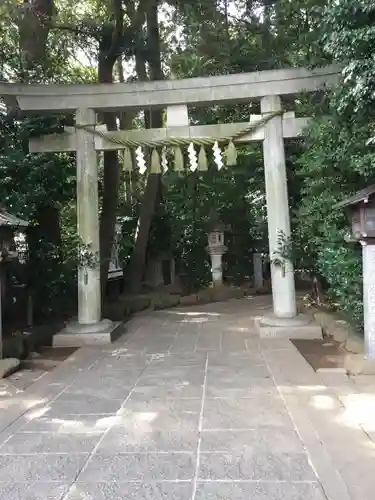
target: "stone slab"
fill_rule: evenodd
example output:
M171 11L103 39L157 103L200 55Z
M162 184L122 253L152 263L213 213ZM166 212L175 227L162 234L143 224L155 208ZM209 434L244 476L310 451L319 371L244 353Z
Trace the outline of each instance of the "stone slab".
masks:
M91 385L87 380L81 381L81 380L67 388L64 394L68 397L69 395L76 396L80 395L92 398L116 400L124 401L129 396L136 381L131 379L126 378L103 376L103 378L98 381L97 377L91 376Z
M24 483L0 483L0 500L61 500L67 492L69 488L69 484L64 484L38 481L30 484Z
M88 454L74 454L51 454L29 455L0 455L0 482L24 482L43 481L72 482L77 476L88 458Z
M166 389L176 387L186 388L190 387L194 387L201 388L204 382L204 373L197 370L195 374L193 370L192 372L188 374L177 376L173 376L170 378L163 376L158 377L157 374L147 374L147 371L145 374L139 381L137 385L137 389L144 387L153 386L162 388Z
M285 428L293 428L293 423L289 416L281 399L278 395L274 396L266 395L261 394L247 399L237 399L233 398L223 399L206 399L203 413L202 428L214 430L253 429L262 426L273 426ZM257 408L255 413L254 408Z
M222 381L224 385L229 379L235 388L236 384L240 387L247 383L250 380L266 379L272 377L267 367L263 364L257 364L252 366L250 365L241 367L228 365L224 365L208 366L207 377L207 385L217 384L220 385Z
M107 371L127 370L141 371L149 364L152 359L148 357L140 355L130 354L119 354L117 355L110 355L98 361L97 363L93 364L90 370L97 370L101 372L109 370Z
M202 483L198 482L196 493L195 500L220 500L224 499L239 500L326 500L327 498L318 482L301 483L287 482L275 482L271 483L263 482L216 482Z
M272 449L262 452L258 451L235 453L228 452L224 454L218 453L201 453L200 457L198 477L199 480L248 480L286 481L311 481L318 480L309 462L307 454L303 453L273 453Z
M203 391L203 383L194 385L186 381L182 381L171 384L153 384L153 380L149 379L146 385L144 380L141 385L137 385L134 389L133 394L135 394L139 397L142 397L146 400L157 398L197 398L202 397Z
M215 385L207 386L205 393L206 397L212 399L253 399L256 395L274 396L278 394L277 390L271 378L267 379L258 379L256 383L250 381L242 387L234 386L230 384L223 386L217 384Z
M303 444L297 433L294 429L290 429L268 426L258 426L257 428L245 431L240 430L236 431L231 430L217 431L218 430L210 431L206 430L202 431L200 448L201 452L231 452L244 450L255 450L255 452L269 450L273 450L279 453L285 452L290 453L301 453L305 451Z
M142 380L148 380L153 377L161 381L171 382L177 381L181 379L185 379L193 383L196 382L200 384L204 382L205 370L205 366L199 366L193 365L185 367L175 366L169 367L159 366L155 366L149 365L144 372L138 384L142 385Z
M108 482L88 483L78 482L70 489L69 493L63 500L84 500L88 499L103 500L123 500L127 499L148 500L191 500L193 491L193 484L189 482L183 483L158 482L146 484L136 483L119 482L106 483ZM305 500L321 500L308 498ZM12 498L3 500L14 500Z
M196 466L196 458L195 454L187 453L136 453L126 454L109 455L99 454L94 455L88 463L86 467L78 477L79 481L95 482L108 481L106 482L129 481L141 481L145 482L160 481L192 480L195 474Z
M97 434L102 435L113 423L113 419L111 416L101 415L84 415L80 414L64 417L65 418L43 417L38 417L28 420L21 429L23 433L56 433L60 435L86 435Z
M21 432L14 435L0 446L0 455L17 455L49 453L90 453L98 443L101 438L101 434L83 434L75 433L71 434L47 433L42 433L36 432L32 433L26 432Z
M69 326L57 334L53 338L53 347L71 347L94 346L98 346L110 344L118 339L123 332L122 328L120 328L121 323L112 323L106 327L108 328L102 331L91 333L84 332L80 333L73 333L69 330Z
M64 394L51 403L45 406L45 416L57 418L63 418L70 415L97 415L114 414L118 412L122 406L124 399L113 399L106 397L99 398L98 396L92 397L85 395L64 393Z
M322 337L322 330L320 326L316 324L307 325L295 327L281 327L273 326L275 327L265 326L259 325L258 329L259 335L261 339L293 339L291 338L297 339L301 338L302 339L313 339Z
M148 401L142 401L132 395L118 414L119 420L116 424L113 429L132 431L136 433L167 430L171 432L183 428L197 430L199 422L201 408L202 404L201 399L155 399Z
M154 428L146 422L144 425L134 426L130 428L115 426L109 431L101 442L98 448L98 453L136 453L159 452L196 452L199 439L198 425L196 427L182 423L176 428L169 429L166 421L164 428Z
M150 358L150 364L149 369L157 366L169 367L200 366L203 368L205 367L207 355L206 353L169 353L167 354Z
M257 342L250 351L246 350L246 352L237 352L230 350L229 351L225 350L219 353L211 352L208 353L208 367L210 371L215 367L225 367L231 371L235 370L239 367L240 369L248 367L261 366L265 366L264 358L260 350L259 344Z

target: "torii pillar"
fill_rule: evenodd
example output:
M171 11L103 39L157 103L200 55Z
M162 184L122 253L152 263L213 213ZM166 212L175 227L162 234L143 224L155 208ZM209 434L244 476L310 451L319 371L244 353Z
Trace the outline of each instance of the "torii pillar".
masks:
M53 346L74 346L102 344L107 344L114 340L118 324L106 319L102 319L101 304L100 261L98 196L97 154L95 148L95 139L93 134L79 128L75 130L76 138L76 159L77 167L76 174L77 196L77 224L78 234L84 245L93 257L89 265L81 264L78 269L78 320L70 323L59 333L53 337ZM76 125L96 126L96 115L93 109L78 109L76 113Z
M264 157L265 181L267 204L267 214L270 255L271 260L277 246L277 238L280 231L288 238L291 232L287 186L286 166L283 134L282 115L273 118L266 123L264 127L263 153ZM296 302L293 266L290 261L286 261L285 276L279 266L271 265L273 308L275 316L282 318L292 318L296 316ZM261 99L261 111L264 115L282 110L280 96L268 96Z
M294 271L292 262L286 259L284 273L280 266L272 265L272 259L278 245L278 236L280 232L288 238L291 233L287 184L286 165L284 145L283 120L281 115L277 115L264 124L264 132L263 149L267 206L267 213L269 244L269 252L271 260L271 270L273 309L272 313L261 318L259 322L260 337L285 337L302 336L321 337L321 328L312 322L307 316L297 313ZM261 98L261 108L262 116L282 110L280 96L274 95Z

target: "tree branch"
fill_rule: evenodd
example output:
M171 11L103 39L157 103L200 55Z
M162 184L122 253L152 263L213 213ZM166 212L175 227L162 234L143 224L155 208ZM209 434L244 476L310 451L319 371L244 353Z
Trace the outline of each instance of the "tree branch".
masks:
M92 29L93 30L85 30L72 25L64 25L58 24L56 25L51 25L51 29L57 29L67 31L78 34L86 36L90 36L94 38L98 41L100 39L100 35L99 31L97 27ZM96 28L96 32L94 31Z
M129 2L127 6L127 13L130 19L133 33L137 33L144 23L146 14L152 6L155 0L140 0L139 4L138 9L135 9L134 2Z

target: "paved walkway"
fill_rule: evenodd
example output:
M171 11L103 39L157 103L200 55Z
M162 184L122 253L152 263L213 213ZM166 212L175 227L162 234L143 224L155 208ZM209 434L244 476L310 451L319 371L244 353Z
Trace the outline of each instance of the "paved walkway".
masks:
M373 500L375 488L375 415L374 406L375 384L373 378L359 379L354 383L342 374L316 375L287 340L260 340L254 331L252 316L262 313L268 305L264 298L249 299L195 308L149 313L138 316L127 325L128 332L112 346L103 349L83 348L53 372L20 393L3 384L3 393L0 386L0 500L314 500Z

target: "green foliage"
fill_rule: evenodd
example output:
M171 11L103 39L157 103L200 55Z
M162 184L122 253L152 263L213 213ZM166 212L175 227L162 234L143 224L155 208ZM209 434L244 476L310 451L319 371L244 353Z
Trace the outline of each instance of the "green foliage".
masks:
M375 67L374 62L375 40L375 6L373 0L341 0L336 2L330 2L324 10L322 18L322 41L325 51L331 55L335 61L343 65L343 84L340 88L334 105L338 111L356 112L374 115L373 109L367 107L374 101L375 89Z
M375 159L375 149L366 146L368 127L355 122L348 123L342 116L335 115L315 121L307 138L305 151L299 160L299 174L303 179L301 204L296 213L296 224L299 236L299 243L309 257L310 267L314 267L316 273L327 282L332 299L353 318L358 326L362 327L362 293L361 254L358 249L348 248L344 238L349 230L348 221L343 211L333 209L333 205L347 196L375 181L375 171L373 167Z
M281 268L282 275L284 278L286 271L286 265L288 261L293 263L294 259L293 245L293 241L291 236L287 236L284 231L279 230L277 237L277 244L276 249L271 256L271 264Z
M331 228L331 230L318 253L317 260L317 265L320 272L325 278L329 284L332 298L342 311L346 312L358 329L363 329L363 306L362 269L361 248L357 246L353 248L348 246L342 239L342 233L338 239Z
M298 173L302 180L301 203L296 212L296 224L300 246L304 249L311 266L326 284L331 298L343 311L347 312L359 328L363 327L361 254L360 247L349 247L343 238L349 233L348 222L343 211L333 210L333 205L347 196L375 181L375 148L367 141L373 134L373 123L375 96L373 55L375 46L374 3L369 0L340 0L314 10L321 18L318 42L327 55L342 66L343 81L330 98L330 115L316 118L311 127L305 145L305 151L299 160Z
M38 207L42 205L60 206L73 197L75 192L75 163L72 155L64 154L29 154L28 149L28 140L31 136L49 132L58 132L61 128L60 123L54 119L44 120L30 120L26 119L19 121L12 117L0 113L0 194L4 204L10 209L29 219L33 217Z

